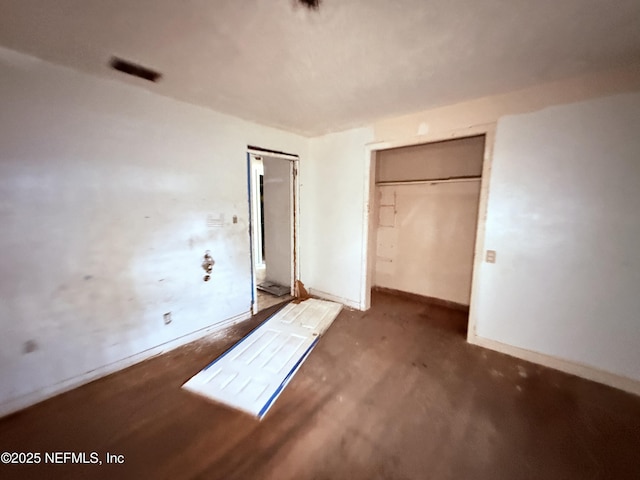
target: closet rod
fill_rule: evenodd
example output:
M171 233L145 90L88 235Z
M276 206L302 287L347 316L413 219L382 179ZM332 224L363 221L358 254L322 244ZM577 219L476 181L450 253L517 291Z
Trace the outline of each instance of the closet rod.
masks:
M475 177L465 177L444 179L426 180L418 180L396 181L390 181L376 182L376 185L382 186L401 185L409 185L428 184L451 183L470 182L482 180L480 176Z

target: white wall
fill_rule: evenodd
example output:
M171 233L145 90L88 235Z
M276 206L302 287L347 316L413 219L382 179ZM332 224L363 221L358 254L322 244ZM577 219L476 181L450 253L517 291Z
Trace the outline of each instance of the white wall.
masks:
M372 138L372 129L361 128L315 138L310 140L309 163L300 162L300 202L301 279L313 293L340 301L357 308L361 305L360 297L362 286L363 243L364 239L363 204L365 183L369 180L362 175L365 167L364 147Z
M619 95L548 108L535 113L502 117L498 123L486 225L485 248L497 251L496 264L482 264L477 299L477 335L499 342L589 365L627 377L640 380L640 110L640 93Z
M291 194L292 190L291 181L291 162L285 159L263 156L264 178L263 196L264 200L264 232L266 275L266 280L285 286L291 286L292 263L292 225Z
M449 301L464 305L469 305L480 186L479 180L452 183L420 184L377 186L380 202L378 228L374 285Z
M304 158L309 140L155 95L141 89L77 73L4 49L0 49L0 278L0 413L29 404L77 383L118 368L127 359L195 331L249 313L251 291L248 222L246 145L250 144L297 153ZM202 282L201 260L205 250L210 250L216 262L210 283ZM173 323L164 325L163 313L172 312Z

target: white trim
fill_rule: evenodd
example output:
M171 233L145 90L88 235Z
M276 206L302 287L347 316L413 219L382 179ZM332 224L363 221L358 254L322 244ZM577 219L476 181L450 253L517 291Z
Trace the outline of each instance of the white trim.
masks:
M401 138L389 141L376 141L366 144L367 148L372 151L382 150L433 143L483 135L488 131L495 129L496 122L487 122L489 123L478 124L466 127L449 130L434 131L427 134Z
M258 298L257 285L256 260L256 250L258 247L256 237L257 234L255 226L258 221L258 213L256 194L257 186L256 171L254 164L257 160L255 154L247 150L248 188L248 195L250 219L249 220L250 258L251 287L252 291L252 296L251 313L254 315L258 313Z
M468 326L467 331L468 335L475 335L477 322L477 312L479 301L479 290L477 287L480 282L480 273L484 255L485 236L489 194L490 190L491 173L493 158L493 149L495 141L497 123L493 123L484 126L485 144L482 172L482 177L480 185L480 195L478 207L477 224L473 264L470 298L470 304Z
M640 395L640 381L618 375L597 369L593 367L552 356L501 343L496 341L478 336L470 332L467 339L469 343L476 345L547 367L551 368L628 392L636 395Z
M212 325L195 331L112 363L102 366L78 376L73 377L60 382L14 398L0 404L0 417L7 415L73 389L151 358L164 353L240 322L247 320L251 317L251 312L245 312Z
M275 158L279 158L289 160L299 160L299 156L294 154L278 153L274 153L247 148L247 152L253 155L258 156L262 156Z
M342 304L348 307L359 310L361 306L359 302L347 299L343 297L338 296L315 289L310 288L308 293L312 296Z
M374 223L370 218L377 218L377 202L375 196L376 191L375 186L376 150L369 145L365 145L364 189L363 228L362 235L361 280L360 303L359 309L364 310L368 310L371 305L371 291L376 249L375 245L376 239L374 233Z
M300 272L299 259L299 246L300 206L299 160L299 155L270 153L247 148L247 153L250 159L249 164L249 200L252 216L257 217L256 209L257 202L255 196L257 181L253 165L256 160L262 161L263 157L282 159L290 162L290 195L291 215L290 230L292 251L291 256L290 295L295 296L295 284ZM257 314L259 309L258 300L255 255L258 247L256 227L258 219L252 218L250 222L252 258L251 272L253 295L252 313Z
M293 265L291 289L291 295L295 297L295 283L300 277L300 243L299 239L300 225L300 200L299 159L297 158L291 162L292 168L292 194L293 196L292 200L293 218L292 226L293 230L292 234L293 248Z
M296 207L296 188L294 184L296 176L294 172L296 168L296 160L289 160L289 167L290 189L289 193L290 215L290 231L291 251L290 274L290 295L295 296L295 286L296 274L295 270L296 256L296 229L295 220L297 216L295 211Z

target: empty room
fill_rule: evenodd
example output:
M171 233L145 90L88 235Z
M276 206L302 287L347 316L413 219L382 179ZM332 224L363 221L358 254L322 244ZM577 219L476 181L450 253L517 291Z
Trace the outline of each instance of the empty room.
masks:
M202 1L0 0L0 478L5 479L474 479L640 479L640 2L636 0L485 0L288 0Z

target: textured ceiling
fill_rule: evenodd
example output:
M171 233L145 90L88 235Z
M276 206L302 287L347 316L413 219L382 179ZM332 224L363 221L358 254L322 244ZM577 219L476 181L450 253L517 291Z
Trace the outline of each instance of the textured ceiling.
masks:
M323 0L318 11L310 11L288 0L0 0L0 44L79 70L140 85L152 91L246 119L311 136L363 124L381 118L516 89L541 82L640 62L640 0ZM107 63L113 54L163 72L163 79L155 85L110 70Z

